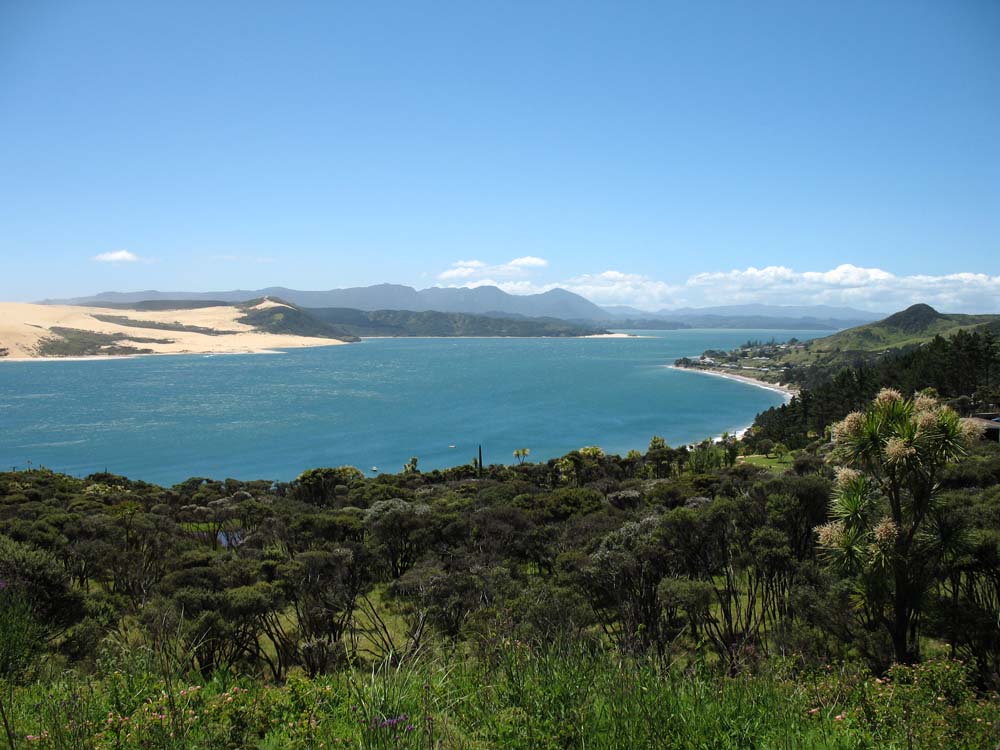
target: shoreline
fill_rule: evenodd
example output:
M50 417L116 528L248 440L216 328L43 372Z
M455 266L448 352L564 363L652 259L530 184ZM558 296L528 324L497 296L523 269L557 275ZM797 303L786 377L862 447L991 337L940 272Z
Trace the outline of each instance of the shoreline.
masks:
M669 369L686 372L692 372L732 380L775 392L781 394L788 403L794 397L799 395L799 390L791 387L767 382L748 376L731 373L714 369L681 367L674 365L665 365Z
M358 336L362 340L416 340L420 339L425 340L512 340L521 339L544 340L610 338L652 338L629 334L591 334L575 336L457 336Z
M288 349L301 349L334 346L353 343L349 342L338 341L312 345L303 345L258 348L243 350L219 350L152 352L129 354L69 356L9 357L0 357L0 363L9 362L27 363L34 362L66 362L127 360L157 357L190 356L210 357L223 356L269 354L279 355L288 353Z
M219 356L249 354L284 354L289 349L302 349L344 345L358 342L341 341L321 339L323 343L282 345L242 350L211 350L161 351L130 354L70 356L8 356L0 357L0 362L50 362L122 360L164 356ZM613 339L652 338L628 334L613 333L578 336L365 336L359 337L362 342L366 340L418 340L422 339L443 340L453 339L460 340L513 339Z

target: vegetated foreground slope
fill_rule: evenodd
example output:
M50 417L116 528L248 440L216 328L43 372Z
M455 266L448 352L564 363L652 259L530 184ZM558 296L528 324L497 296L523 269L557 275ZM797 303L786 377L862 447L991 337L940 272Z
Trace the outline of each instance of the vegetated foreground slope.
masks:
M348 746L433 748L644 747L990 747L995 740L1000 704L988 691L999 653L990 639L994 605L977 597L989 588L1000 454L985 445L943 474L939 503L972 542L960 572L936 561L924 574L961 576L958 599L937 591L925 601L923 664L894 667L881 626L866 630L851 571L830 565L812 529L827 522L833 473L821 453L801 452L785 475L741 463L728 444L675 450L654 438L647 453L621 458L588 447L546 464L476 467L421 474L415 462L402 474L367 479L350 467L310 470L289 484L192 479L167 489L105 473L79 479L38 469L0 474L0 630L4 646L2 703L11 733L33 746L115 748ZM944 659L952 643L966 663Z
M784 473L741 460L742 444L734 439L674 449L654 436L646 452L612 457L592 445L548 462L421 472L416 457L398 474L368 478L352 467L310 469L291 483L193 478L168 489L105 473L78 479L38 469L0 474L0 670L2 705L11 737L33 736L32 746L65 748L298 747L502 748L993 747L998 740L1000 643L996 637L1000 448L975 440L953 413L931 399L909 400L887 391L862 408L878 417L846 424L835 441L795 452ZM907 476L899 521L882 489L883 467L906 453L896 445L914 424L938 436L913 448L920 461L894 468ZM928 487L933 495L933 515L910 513ZM856 431L866 425L888 432L872 442ZM855 442L883 447L852 459ZM870 492L842 513L846 493ZM911 542L892 545L896 531Z

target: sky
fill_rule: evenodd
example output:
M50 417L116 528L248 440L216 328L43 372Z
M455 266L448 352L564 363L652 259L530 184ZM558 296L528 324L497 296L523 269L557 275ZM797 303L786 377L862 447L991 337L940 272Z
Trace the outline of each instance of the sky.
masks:
M21 301L143 289L204 291L273 286L322 289L390 282L422 287L494 284L517 294L564 287L598 302L651 309L740 303L839 304L887 312L920 300L950 311L1000 312L1000 4L994 0L789 2L355 2L185 2L0 0L0 299Z

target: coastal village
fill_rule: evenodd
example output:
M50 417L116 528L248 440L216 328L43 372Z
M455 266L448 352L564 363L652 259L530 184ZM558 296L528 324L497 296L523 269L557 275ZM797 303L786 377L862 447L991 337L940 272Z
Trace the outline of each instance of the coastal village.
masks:
M779 360L791 353L806 349L806 345L793 337L784 343L779 343L772 339L768 342L750 341L731 351L709 350L697 358L680 358L674 363L677 367L703 370L722 374L739 375L775 385L787 383L786 373L791 366Z

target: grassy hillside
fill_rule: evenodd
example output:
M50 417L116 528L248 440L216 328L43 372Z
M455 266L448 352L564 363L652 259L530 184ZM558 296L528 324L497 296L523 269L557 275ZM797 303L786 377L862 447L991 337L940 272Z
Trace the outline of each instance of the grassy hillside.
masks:
M830 354L872 353L879 354L891 349L901 349L926 343L936 336L948 337L961 330L971 330L1000 323L1000 315L984 315L944 314L925 304L917 304L879 321L849 329L809 342L804 349L787 355L784 360L795 364L815 362Z
M416 337L424 336L447 337L467 336L472 337L563 337L605 333L602 329L591 326L574 324L556 318L508 318L430 311L419 312L400 310L363 311L347 308L307 308L306 312L317 319L356 336L371 336Z
M944 314L925 304L917 304L877 322L862 325L809 341L780 344L773 342L748 342L741 347L727 352L707 351L697 360L684 358L676 362L678 366L733 371L769 382L811 386L828 379L844 368L865 365L890 354L901 354L927 344L939 337L947 339L960 332L990 332L1000 335L1000 315Z

